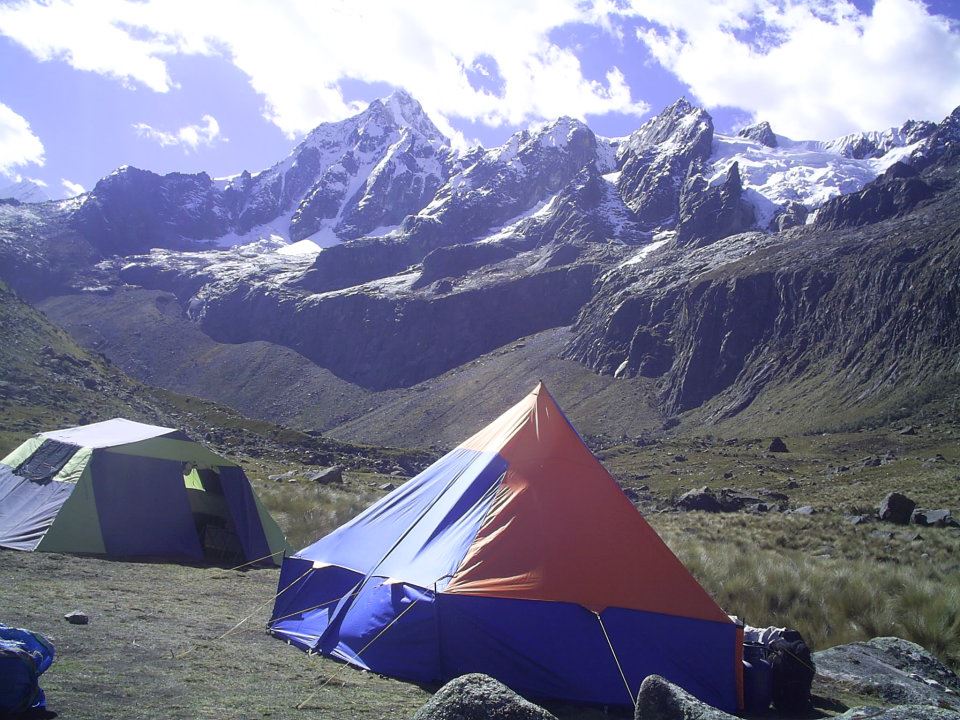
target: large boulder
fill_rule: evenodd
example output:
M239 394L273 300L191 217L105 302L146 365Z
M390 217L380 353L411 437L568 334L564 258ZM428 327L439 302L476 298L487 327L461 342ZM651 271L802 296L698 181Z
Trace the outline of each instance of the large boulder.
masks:
M786 453L790 451L781 437L774 437L771 442L768 448L768 452L779 453Z
M878 510L878 515L881 520L903 525L909 524L916 505L916 502L899 492L892 492L885 497L881 503Z
M895 637L879 637L866 642L859 642L838 646L814 653L813 657L817 670L818 680L856 694L876 698L884 704L936 705L960 710L960 678L929 652L917 644Z
M956 527L960 526L953 517L951 511L947 509L927 510L928 509L916 508L912 514L912 522L917 525L937 527Z
M306 478L309 481L321 484L326 484L341 483L343 480L343 467L334 465L309 474Z
M500 682L484 674L472 673L457 678L447 683L424 705L415 714L411 720L557 720L552 714L522 698Z
M932 707L928 705L903 705L887 708L880 708L871 706L855 708L833 718L834 720L960 720L960 713L945 709Z
M650 675L642 682L638 696L634 720L736 720L733 716L712 707L700 701L689 693L658 675Z
M701 488L690 490L679 497L675 504L677 508L689 511L720 512L723 511L721 505L715 493L709 487L705 486Z

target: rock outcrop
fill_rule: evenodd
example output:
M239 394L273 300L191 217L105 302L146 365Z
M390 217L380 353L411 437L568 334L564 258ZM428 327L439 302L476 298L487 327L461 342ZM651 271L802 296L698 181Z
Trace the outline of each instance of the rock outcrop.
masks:
M632 133L618 152L620 172L617 184L621 196L640 221L652 227L675 224L679 218L682 184L692 165L696 168L710 156L713 133L712 119L707 112L690 104L686 99L680 99Z
M650 675L642 682L637 699L635 714L635 720L736 720L735 717L703 703L687 692L658 675Z
M928 705L902 705L884 708L869 706L854 708L842 714L834 716L834 720L960 720L960 714L948 709L932 707Z
M727 417L743 410L771 383L796 382L819 373L831 376L861 402L910 377L916 382L949 370L960 338L960 299L942 281L939 268L960 266L956 210L960 205L960 163L950 163L927 171L918 181L942 190L905 215L855 228L832 230L807 225L780 235L739 234L718 240L704 248L681 247L672 243L656 254L656 261L622 265L605 274L577 321L575 338L563 353L605 374L659 378L663 411L671 414L690 410L718 397L712 417Z
M878 517L882 520L893 523L903 525L909 524L916 505L914 501L903 494L898 492L890 493L882 500L878 509Z
M696 174L685 183L680 201L680 218L676 233L677 245L700 247L733 234L746 231L754 225L755 217L754 207L742 199L743 190L738 163L734 162L725 179L719 186L710 187L702 176Z
M737 134L740 137L746 138L760 143L771 148L777 148L778 144L776 136L773 132L769 122L762 121L741 129Z
M552 714L519 696L506 686L489 676L476 673L461 676L447 683L424 705L414 714L412 720L557 720Z
M876 698L884 704L939 706L955 710L960 709L960 678L929 652L917 644L896 637L880 637L867 641L838 646L814 653L813 657L817 668L818 680L857 694Z

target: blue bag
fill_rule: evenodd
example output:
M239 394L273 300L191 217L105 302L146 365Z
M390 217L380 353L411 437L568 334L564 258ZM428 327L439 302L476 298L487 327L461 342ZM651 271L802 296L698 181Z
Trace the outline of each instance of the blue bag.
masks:
M52 644L41 635L27 630L9 627L0 623L0 715L21 713L33 709L43 709L46 705L44 693L38 685L39 676L51 666L55 656L55 650Z

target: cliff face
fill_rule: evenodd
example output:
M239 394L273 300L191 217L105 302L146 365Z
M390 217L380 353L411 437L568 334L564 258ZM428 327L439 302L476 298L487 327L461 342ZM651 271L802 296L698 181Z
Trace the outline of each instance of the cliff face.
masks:
M774 235L740 234L688 253L669 246L637 264L624 266L607 276L577 321L575 339L563 353L605 374L658 377L663 408L672 414L695 408L724 392L723 414L734 414L748 405L769 382L827 373L842 376L852 395L863 397L960 368L960 288L954 280L944 281L944 269L960 267L960 172L955 162L911 179L931 190L924 201L911 196L912 211L902 215L896 188L910 195L912 184L893 183L885 176L854 198L840 198L828 221ZM866 224L877 217L876 195L894 193L891 202L879 205L882 221ZM857 202L868 217L855 222Z

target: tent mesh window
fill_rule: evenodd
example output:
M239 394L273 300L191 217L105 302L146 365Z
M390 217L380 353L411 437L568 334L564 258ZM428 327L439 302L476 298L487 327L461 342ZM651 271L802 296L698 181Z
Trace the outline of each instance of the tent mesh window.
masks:
M15 474L21 477L37 483L44 483L48 482L57 475L80 448L77 446L50 439L46 439L36 451L15 469Z

